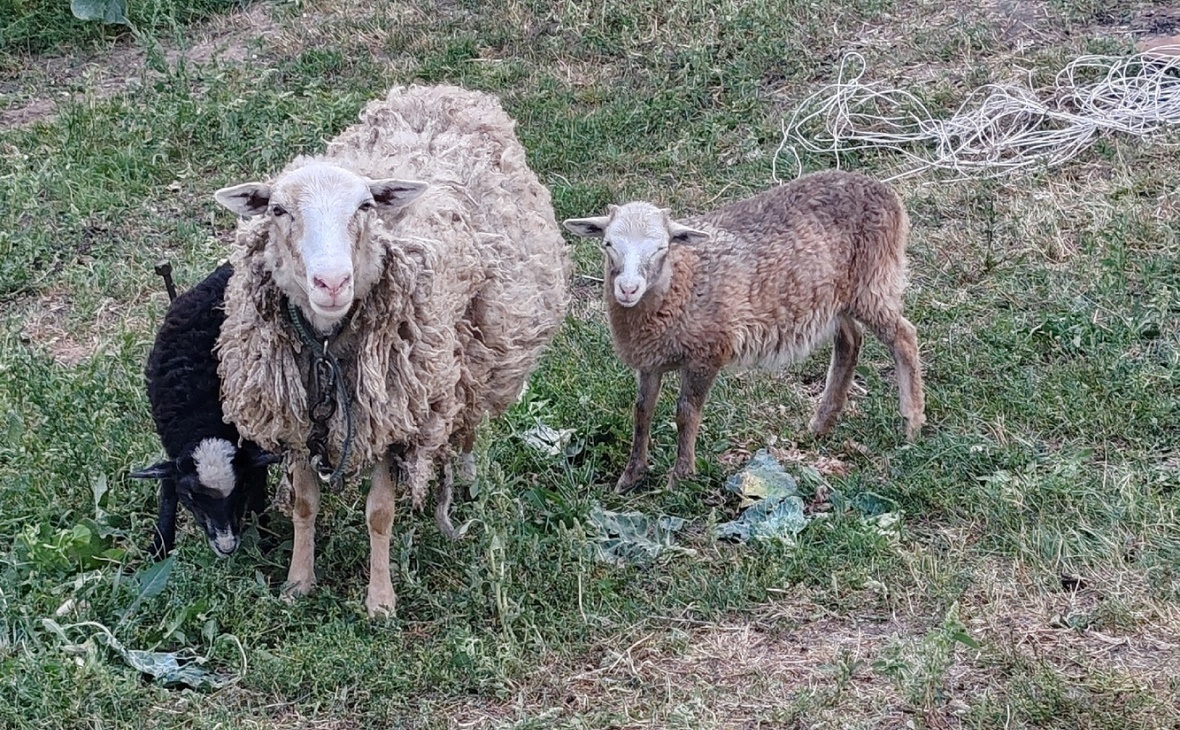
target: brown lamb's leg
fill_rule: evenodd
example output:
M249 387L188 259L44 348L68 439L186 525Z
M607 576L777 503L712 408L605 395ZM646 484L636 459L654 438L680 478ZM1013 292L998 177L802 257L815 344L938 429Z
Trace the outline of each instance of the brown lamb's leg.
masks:
M370 539L370 580L365 605L370 617L387 616L394 614L396 599L390 575L390 543L395 504L393 460L387 453L373 469L371 486L366 503L366 517Z
M848 315L842 313L838 318L838 325L833 344L832 354L825 387L820 404L809 424L809 430L816 435L822 435L828 432L844 408L852 381L863 338L861 325Z
M289 476L293 491L292 520L294 533L292 556L284 595L289 598L309 594L315 580L314 562L315 540L315 521L320 507L320 483L314 471L305 458L292 457L289 467Z
M651 424L660 388L663 373L658 371L639 371L637 375L637 394L634 415L634 423L632 445L627 465L617 483L616 490L621 493L630 490L646 475Z
M916 438L925 422L923 382L915 327L903 316L898 313L894 319L879 323L867 322L874 334L891 352L895 363L901 413L906 422L905 433L908 441Z
M702 371L686 368L681 370L681 387L677 407L676 419L678 433L677 454L674 467L669 477L669 486L674 486L677 480L691 476L696 473L695 462L695 446L701 420L703 407L709 391L718 373L717 370Z

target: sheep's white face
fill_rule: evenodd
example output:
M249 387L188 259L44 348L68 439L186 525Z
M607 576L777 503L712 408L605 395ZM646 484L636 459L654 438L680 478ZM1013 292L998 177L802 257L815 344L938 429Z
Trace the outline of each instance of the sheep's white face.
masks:
M608 216L567 220L562 224L576 235L602 238L606 261L607 283L620 306L632 307L639 303L647 292L653 288L661 291L666 289L671 273L667 256L670 245L708 238L707 234L684 226L671 220L667 211L645 202L633 202L620 206L610 206Z
M369 231L373 216L408 204L425 190L425 183L392 179L373 181L342 168L320 162L311 162L284 173L271 184L249 183L219 190L215 195L218 202L237 213L248 216L266 215L269 235L265 256L276 282L320 330L326 330L346 315L355 300L364 297L380 275L384 252L370 240Z

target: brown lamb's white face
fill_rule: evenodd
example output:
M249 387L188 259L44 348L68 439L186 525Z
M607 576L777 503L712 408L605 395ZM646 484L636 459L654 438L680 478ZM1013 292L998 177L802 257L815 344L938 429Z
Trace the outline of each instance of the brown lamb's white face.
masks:
M687 243L707 239L708 235L670 220L669 211L644 202L633 202L620 206L610 206L608 216L567 220L562 224L576 235L602 238L607 265L607 281L617 302L625 308L637 305L652 285L667 278L667 256L670 246L676 243Z
M382 251L370 244L369 231L372 216L402 207L418 197L426 188L426 183L394 179L370 180L343 168L320 162L311 162L280 175L273 183L247 183L217 191L215 197L222 205L243 216L266 216L269 236L265 257L277 284L317 325L329 327L346 315L354 301L366 295L379 276Z

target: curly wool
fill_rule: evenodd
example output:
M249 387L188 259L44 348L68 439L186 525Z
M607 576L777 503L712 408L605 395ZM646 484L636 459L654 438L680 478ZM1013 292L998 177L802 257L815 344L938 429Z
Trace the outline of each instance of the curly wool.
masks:
M334 345L353 403L355 434L350 469L367 468L391 447L399 448L415 505L420 506L437 460L470 441L485 414L496 417L517 399L541 352L556 332L568 305L569 257L553 216L550 194L528 167L524 149L515 138L514 124L493 96L452 87L408 87L392 88L386 99L369 103L357 123L331 142L320 160L374 179L392 176L428 181L430 188L410 206L375 220L370 233L384 251L383 271L374 288L356 306L349 324ZM232 261L236 271L226 292L227 319L218 342L225 414L248 437L273 450L285 449L305 456L310 424L305 380L311 357L285 319L282 294L266 262L267 233L260 218L241 222ZM342 408L329 423L329 458L337 461L346 430ZM290 170L311 161L300 157L287 166Z
M145 380L153 417L163 447L170 460L192 452L206 439L212 438L237 443L240 436L233 424L224 420L222 407L218 399L220 385L217 373L217 361L212 352L225 317L223 306L225 290L233 272L231 265L223 264L206 278L177 297L170 305L158 332L145 367Z

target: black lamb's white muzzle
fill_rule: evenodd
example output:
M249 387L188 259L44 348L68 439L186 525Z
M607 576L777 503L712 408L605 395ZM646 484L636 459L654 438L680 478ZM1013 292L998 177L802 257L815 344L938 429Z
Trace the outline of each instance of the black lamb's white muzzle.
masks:
M236 551L240 544L240 537L230 531L218 531L215 536L209 537L209 544L214 553L220 558L227 558Z

